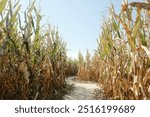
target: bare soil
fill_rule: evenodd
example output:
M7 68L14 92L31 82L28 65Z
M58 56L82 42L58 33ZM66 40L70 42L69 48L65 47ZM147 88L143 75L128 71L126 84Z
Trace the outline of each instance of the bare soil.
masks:
M68 85L68 89L67 94L66 93L63 97L64 100L99 100L104 99L102 94L103 94L101 89L100 88L97 83L93 82L85 82L77 80L75 76L67 78L66 77L66 81Z

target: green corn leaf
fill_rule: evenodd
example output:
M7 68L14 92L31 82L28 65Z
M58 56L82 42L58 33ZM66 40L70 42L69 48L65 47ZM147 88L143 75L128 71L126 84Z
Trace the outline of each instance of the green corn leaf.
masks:
M136 23L133 28L132 35L133 38L135 39L137 35L139 30L140 22L139 21L137 22Z
M0 26L4 25L4 24L6 21L7 17L6 17L2 19L0 23Z
M0 3L0 15L2 13L5 8L6 5L8 0L1 0Z
M28 12L30 15L35 6L35 0L31 3L29 4L31 4L29 8Z
M21 7L21 5L19 5L16 10L12 16L10 20L10 23L15 23L17 18L17 15Z
M147 46L146 37L145 39L146 35L144 29L143 30L143 35L141 31L140 34L141 42L143 46Z
M21 0L18 0L15 4L13 8L16 8L18 5L20 1Z

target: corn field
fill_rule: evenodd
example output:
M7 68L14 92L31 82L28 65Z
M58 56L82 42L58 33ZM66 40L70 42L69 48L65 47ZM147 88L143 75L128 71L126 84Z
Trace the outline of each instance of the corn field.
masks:
M104 95L106 99L121 100L135 100L150 99L150 29L149 25L150 23L145 17L145 12L148 13L150 12L150 3L134 2L130 3L124 3L121 10L119 14L115 13L115 9L113 5L110 8L110 17L105 20L102 27L102 31L99 35L98 46L94 56L92 57L90 61L85 61L79 64L78 74L77 78L81 80L91 81L96 81L103 90ZM80 54L79 58L82 58Z
M70 59L67 55L66 43L62 39L57 28L48 24L42 24L42 19L43 17L40 11L35 4L35 0L30 1L29 5L24 12L21 12L20 0L0 0L0 99L38 100L39 99L60 99L67 85L65 79L68 76L73 76L77 75L77 80L92 81L97 82L99 86L103 89L103 94L106 99L117 100L137 100L150 99L150 19L150 3L136 2L129 3L125 2L121 7L120 13L116 13L113 5L109 8L110 16L104 20L104 22L101 28L102 30L97 41L97 48L92 56L89 51L87 50L85 59L80 51L79 53L78 59Z
M13 1L9 0L1 0L0 3L0 99L56 99L57 94L62 90L66 83L64 79L65 77L65 71L64 69L66 65L66 44L61 38L58 32L58 29L49 25L49 24L45 25L41 25L42 15L40 14L40 10L36 8L35 4L35 0L29 4L28 8L22 13L20 12L21 6L18 0Z
M67 57L65 69L65 73L66 77L75 76L76 76L76 75L78 71L78 60Z

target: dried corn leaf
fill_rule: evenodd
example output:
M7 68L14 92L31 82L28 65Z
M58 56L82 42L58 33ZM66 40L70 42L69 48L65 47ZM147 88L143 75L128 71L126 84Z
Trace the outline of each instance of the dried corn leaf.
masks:
M141 8L148 10L150 10L150 3L137 2L132 2L129 4L133 7L136 7L140 9L143 9Z
M141 45L141 47L146 53L149 58L150 58L150 50L145 46Z

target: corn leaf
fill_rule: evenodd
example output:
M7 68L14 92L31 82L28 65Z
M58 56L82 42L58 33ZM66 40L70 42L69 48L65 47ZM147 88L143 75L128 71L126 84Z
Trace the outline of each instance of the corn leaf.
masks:
M0 3L0 15L2 13L5 8L6 5L8 0L1 0Z
M16 10L12 16L10 20L10 23L15 23L17 18L17 15L21 7L21 5L19 5Z
M148 48L144 46L141 46L141 48L145 51L149 58L150 58L150 50L148 50Z

